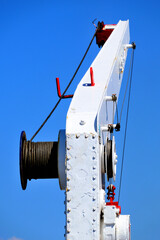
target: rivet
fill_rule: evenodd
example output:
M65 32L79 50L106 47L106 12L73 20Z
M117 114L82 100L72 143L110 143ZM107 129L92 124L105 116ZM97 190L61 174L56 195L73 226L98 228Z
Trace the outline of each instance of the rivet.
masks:
M97 211L95 210L97 209L93 208L93 212Z
M94 165L92 169L95 170L96 168Z
M81 120L79 124L81 125L85 125L86 122L82 120Z
M85 138L88 138L90 136L87 134L85 134Z
M95 157L92 157L93 160L95 160Z
M93 177L92 180L96 180L96 177Z
M92 149L95 149L95 146L93 146Z
M76 138L79 138L80 136L80 134L76 134Z
M91 189L94 191L95 191L95 188Z
M66 192L69 192L70 190L70 188L66 188Z
M67 213L71 212L71 209L67 209Z

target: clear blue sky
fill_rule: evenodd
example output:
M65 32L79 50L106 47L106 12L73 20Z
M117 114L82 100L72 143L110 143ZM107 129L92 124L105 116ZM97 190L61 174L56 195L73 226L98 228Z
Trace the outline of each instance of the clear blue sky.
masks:
M135 41L137 45L135 56L132 91L129 118L123 177L121 197L122 214L131 214L132 232L132 240L142 239L147 240L158 239L159 233L159 204L160 200L159 173L160 166L159 127L160 112L159 107L159 90L160 86L159 75L160 63L159 59L160 53L159 43L160 35L159 29L160 21L160 4L158 0L148 1L103 1L82 1L44 1L40 0L16 1L0 0L0 107L1 111L0 138L0 240L60 240L64 239L64 227L65 223L64 206L64 192L59 190L58 180L38 180L29 182L26 192L21 190L19 171L19 138L22 130L26 131L29 140L32 136L54 105L58 98L56 92L55 77L59 77L61 81L61 87L63 91L73 74L95 30L91 22L95 18L106 23L116 23L120 20L130 20L131 41ZM70 100L64 100L55 113L35 139L35 141L56 141L59 129L65 129L65 119ZM94 41L92 48L68 93L73 93L77 85L99 50ZM123 136L124 130L124 125L116 143L119 159L117 180L115 184L118 188ZM128 69L127 63L126 74Z

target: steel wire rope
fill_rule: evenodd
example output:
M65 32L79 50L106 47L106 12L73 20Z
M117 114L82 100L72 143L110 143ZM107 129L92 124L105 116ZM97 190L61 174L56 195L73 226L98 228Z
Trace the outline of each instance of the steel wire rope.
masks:
M132 50L132 54L130 62L130 65L128 75L126 86L124 95L122 104L121 109L120 115L119 122L121 122L122 115L124 104L126 97L128 86L131 74L132 64L133 53L135 48L135 47L134 43L132 43L133 47Z
M119 118L118 109L118 104L116 100L116 113L117 117L116 115L117 119L117 123L121 124L119 123L121 123L122 114L125 101L128 87L130 77L131 69L132 61L132 57L131 57L129 70L128 73L127 81L124 95L123 99L120 113L120 117ZM136 46L134 42L132 43L133 49L134 50L135 50Z
M119 123L118 108L117 101L116 99L116 111L117 123Z
M91 40L85 53L75 72L69 83L65 89L63 93L57 102L54 107L44 121L35 133L30 140L31 141L32 141L42 128L51 116L59 104L66 92L70 86L76 75L86 56L90 48L96 34L98 29L99 29L98 26Z
M113 106L113 115L112 119L113 119L112 123L113 125L115 118L114 113L114 109L115 107L115 112L116 116L117 124L121 122L119 122L119 118L118 114L119 116L118 112L118 108L117 99L114 104L114 101L113 104L114 105L116 106Z
M124 155L125 151L126 137L127 132L128 120L129 109L130 101L131 91L132 81L133 69L134 55L134 51L135 47L134 49L133 47L132 52L130 64L130 70L129 73L131 74L127 76L131 76L127 78L130 79L130 84L128 79L127 83L128 81L127 86L128 88L128 82L129 84L128 102L127 107L126 121L125 128L124 139L123 146L122 159L121 166L120 181L119 187L118 202L119 204L120 198L121 189L122 181L123 166L124 164ZM125 96L127 91L127 89L125 92ZM124 102L123 100L123 104L124 106ZM121 111L122 113L122 108ZM125 97L124 98L125 100Z

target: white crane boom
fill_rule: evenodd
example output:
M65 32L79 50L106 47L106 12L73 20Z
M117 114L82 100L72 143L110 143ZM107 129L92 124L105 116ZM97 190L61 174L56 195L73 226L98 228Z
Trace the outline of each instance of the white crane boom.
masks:
M107 188L108 189L107 198L109 202L105 203L105 173L108 181L115 181L117 158L115 144L115 139L113 135L113 129L119 130L119 124L114 124L114 117L126 60L128 48L134 47L133 44L129 44L129 21L119 21L117 25L104 25L104 22L99 23L96 33L97 43L100 46L104 45L78 85L72 100L67 114L66 123L66 130L60 130L58 140L58 142L32 142L32 140L39 130L35 134L28 142L24 131L22 132L20 142L20 172L22 189L25 190L27 185L27 180L42 178L59 178L60 189L65 190L66 225L65 236L66 240L130 240L130 215L121 215L121 209L117 202L114 202L115 188L111 183ZM62 97L60 91L59 80L57 77L57 88L60 99L55 106L57 106ZM42 127L49 117L45 121L39 129ZM65 97L72 97L70 94Z
M102 139L104 127L108 128L107 125L113 123L113 102L108 102L105 97L114 95L115 93L118 99L124 67L127 54L127 50L126 46L129 42L129 21L119 21L111 35L102 48L90 67L93 69L93 73L95 85L91 86L90 68L88 70L80 82L75 92L67 114L66 127L66 177L67 181L66 190L66 240L75 240L84 239L88 240L111 239L115 238L103 238L103 220L101 220L101 213L105 205L105 192L102 185L101 146L106 143L106 136L105 140L100 142L100 136Z

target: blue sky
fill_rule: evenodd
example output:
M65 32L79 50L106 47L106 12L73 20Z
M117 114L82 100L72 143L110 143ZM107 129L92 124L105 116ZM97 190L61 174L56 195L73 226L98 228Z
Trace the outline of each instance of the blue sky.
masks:
M52 108L58 99L55 82L55 76L60 78L62 91L69 81L81 59L95 30L91 20L96 18L107 23L116 23L120 20L130 20L131 42L135 40L137 47L135 54L134 69L127 137L120 205L122 209L122 214L131 214L132 232L132 239L143 239L147 240L158 239L159 233L159 217L160 211L158 205L160 200L159 173L160 163L159 158L160 154L159 139L159 120L160 116L159 105L159 89L160 85L159 76L160 65L159 61L160 51L159 45L160 33L159 29L160 21L159 9L160 5L159 1L122 1L62 1L16 1L0 0L0 101L1 107L0 142L1 158L0 177L0 240L59 240L64 239L64 227L65 223L64 206L64 192L59 189L58 180L38 180L29 182L26 192L21 190L19 171L19 139L21 131L25 130L29 140ZM49 121L35 139L35 141L56 141L59 129L65 129L65 117L71 100L64 100ZM99 50L94 41L89 53L68 93L73 93L78 83L97 54ZM116 185L118 194L118 189L125 116L122 121L122 130L116 138L117 149L119 160ZM127 63L121 95L122 96L128 69Z

